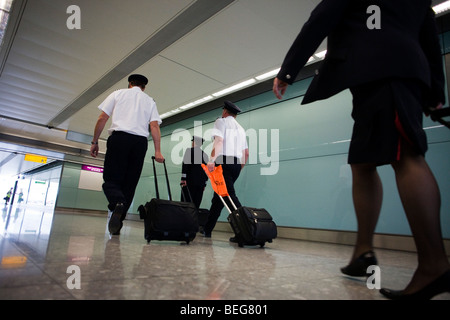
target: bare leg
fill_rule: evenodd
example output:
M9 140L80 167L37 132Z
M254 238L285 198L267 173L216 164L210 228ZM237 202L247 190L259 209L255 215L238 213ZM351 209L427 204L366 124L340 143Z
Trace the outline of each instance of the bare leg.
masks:
M352 186L353 201L358 225L357 238L351 262L357 258L362 254L373 249L373 236L378 220L381 208L383 195L383 190L381 181L374 164L352 164L351 167L352 171L353 187Z
M394 169L399 193L414 239L418 255L418 267L412 279L404 291L404 293L413 293L421 289L450 269L450 265L444 249L440 220L440 209L441 201L439 188L433 174L430 169L423 156L416 154L407 143L403 143L403 154L401 160L392 164Z

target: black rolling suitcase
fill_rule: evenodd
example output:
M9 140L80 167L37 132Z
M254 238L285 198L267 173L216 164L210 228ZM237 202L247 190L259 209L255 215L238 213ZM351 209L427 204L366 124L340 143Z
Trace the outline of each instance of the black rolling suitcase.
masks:
M262 248L266 242L272 243L270 242L277 237L277 227L270 214L267 210L263 209L248 207L243 207L237 208L228 193L225 182L221 165L217 166L213 172L210 173L206 165L202 164L204 170L211 182L211 184L215 192L223 202L229 213L227 219L231 226L235 235L239 247L243 247L245 245L258 245ZM228 198L234 210L231 210L224 199L225 195Z
M262 208L242 207L237 208L229 195L228 198L235 210L230 210L223 197L219 195L219 196L230 214L227 219L231 226L236 238L239 247L243 247L245 245L258 245L262 248L266 242L271 243L277 236L277 227L272 217L268 211Z
M194 204L190 202L173 201L171 195L169 181L166 166L164 161L164 168L169 196L169 200L160 199L155 165L155 157L152 157L155 182L156 195L157 197L138 208L140 218L144 220L144 236L148 243L152 240L163 240L184 241L189 244L195 237L198 230L198 213Z
M277 237L277 227L269 212L262 208L241 207L236 210L232 211L228 217L228 220L236 236L239 247L243 247L245 245L258 245L262 248L266 242L272 243L270 242Z

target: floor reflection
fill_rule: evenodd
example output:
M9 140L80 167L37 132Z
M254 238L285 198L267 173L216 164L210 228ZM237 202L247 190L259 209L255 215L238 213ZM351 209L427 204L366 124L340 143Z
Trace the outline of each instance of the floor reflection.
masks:
M132 300L369 300L381 300L385 299L375 290L368 290L365 281L357 281L342 276L338 269L347 263L353 248L348 246L283 239L277 239L263 248L255 247L240 248L228 241L230 233L215 232L212 238L197 237L189 244L167 241L153 241L148 245L145 240L142 221L126 220L120 236L110 237L106 230L107 217L60 213L44 207L18 206L3 208L0 229L0 299L56 299L103 300L107 299ZM382 280L393 288L403 288L413 274L416 263L416 254L384 250L376 250L382 269ZM450 300L450 293L437 297L441 300Z
M12 206L4 206L2 210L2 218L0 222L0 226L1 246L0 253L2 257L1 264L1 268L22 268L26 266L28 259L27 255L45 257L49 242L49 238L51 231L54 214L53 208L42 206L28 206L19 204ZM11 255L5 252L5 247L8 242L14 245L18 250Z
M25 235L40 236L48 236L50 233L54 212L54 207L43 206L23 205L19 204L12 206L4 206L2 210L2 219L0 223L0 235L7 237L11 237L18 238Z

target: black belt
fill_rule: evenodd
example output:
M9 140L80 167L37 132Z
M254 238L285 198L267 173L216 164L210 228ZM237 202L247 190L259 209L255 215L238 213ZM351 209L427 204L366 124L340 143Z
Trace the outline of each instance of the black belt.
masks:
M147 138L143 136L130 133L122 131L116 131L116 130L111 133L111 136L115 135L116 136L127 136L131 138L144 139L147 141L149 140Z
M218 164L240 164L240 160L238 157L230 156L220 156L216 159L215 163Z
M111 135L132 135L132 134L122 131L113 131Z

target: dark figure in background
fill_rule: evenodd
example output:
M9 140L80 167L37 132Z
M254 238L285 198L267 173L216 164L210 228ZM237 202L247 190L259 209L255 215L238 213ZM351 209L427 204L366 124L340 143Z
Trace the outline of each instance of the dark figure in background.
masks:
M24 195L22 190L21 192L20 190L18 201L19 204L24 201L23 196Z
M4 198L5 202L5 206L8 205L9 202L12 195L13 189L12 187L7 193L5 197Z
M377 264L373 246L373 235L381 210L383 190L377 167L383 165L390 164L394 170L400 197L416 244L418 256L418 266L410 282L404 290L380 289L381 294L391 299L430 299L436 295L450 290L450 266L444 247L440 222L440 191L434 176L424 157L427 147L426 135L422 127L423 111L427 116L431 110L442 107L445 101L443 65L434 14L430 0L380 0L373 2L361 0L322 0L313 11L292 45L273 84L273 91L280 100L288 86L293 83L299 72L327 36L327 53L323 63L305 94L302 104L330 97L345 89L349 88L353 96L353 113L354 124L348 158L353 177L353 200L358 226L356 244L349 265L340 269L344 274L354 276L366 276L367 266Z
M198 210L200 207L208 178L201 165L202 163L206 165L208 162L208 156L201 148L204 141L202 137L193 136L192 140L192 147L187 149L186 150L183 158L182 169L181 186L183 187L181 201L193 202ZM185 189L188 188L189 192Z

